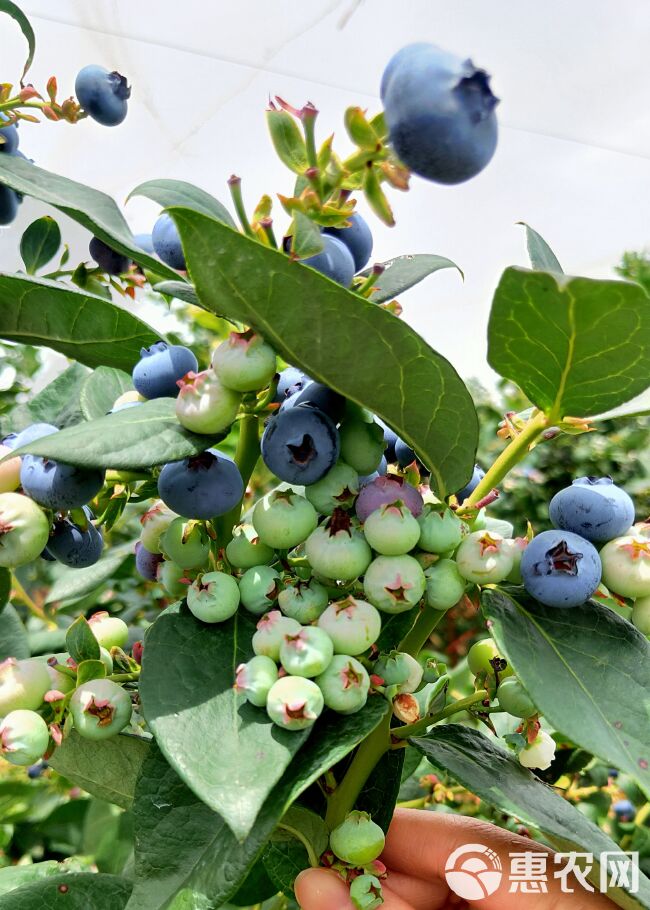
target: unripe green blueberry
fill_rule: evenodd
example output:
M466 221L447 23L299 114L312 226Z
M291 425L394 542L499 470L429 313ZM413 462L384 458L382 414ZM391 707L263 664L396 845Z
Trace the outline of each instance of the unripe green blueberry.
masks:
M428 606L438 610L447 610L454 606L462 598L466 585L466 581L461 575L455 562L450 559L440 559L425 571L426 587L425 599Z
M226 573L214 571L205 574L196 579L187 590L187 605L192 614L198 619L206 623L216 623L225 621L234 615L237 611L240 600L239 587L235 578Z
M241 602L252 614L260 616L268 611L277 598L279 591L279 573L274 569L268 566L256 566L247 570L241 578L239 583Z
M185 596L187 591L188 585L187 574L186 570L170 560L166 560L160 566L158 572L158 580L162 585L168 595L173 598L181 598Z
M253 526L245 523L234 530L232 539L226 546L226 556L231 565L238 569L244 570L272 562L275 556L274 550L262 542Z
M521 751L518 756L520 764L527 768L533 768L541 770L545 770L549 768L553 760L556 748L556 744L550 735L540 730L536 740L531 744L527 744Z
M239 392L250 392L262 389L268 386L276 371L276 354L258 333L249 330L242 333L232 332L227 339L216 348L212 357L212 365L224 386Z
M381 618L379 612L371 604L350 596L343 600L330 604L318 619L318 626L326 632L332 640L335 653L355 656L369 649L376 641L381 630Z
M331 515L338 508L350 508L359 492L359 473L343 461L339 461L321 479L305 488L305 495L320 514Z
M506 579L513 584L522 584L521 564L523 555L529 542L527 538L519 537L515 538L509 538L504 541L505 545L510 548L513 558L513 566Z
M513 569L514 561L514 553L512 548L500 534L484 531L474 531L462 540L455 557L459 572L466 580L479 584L493 584L504 580Z
M78 687L70 700L70 709L76 729L81 736L94 740L102 740L114 736L127 726L131 720L132 710L131 699L127 691L111 680L107 679L95 679Z
M104 666L106 670L106 674L109 675L113 673L114 666L113 663L113 659L109 651L105 648L100 646L100 659Z
M0 663L0 717L18 709L37 709L42 704L45 693L52 688L47 666L44 662L36 659L19 660L11 657Z
M641 633L650 637L650 596L645 597L639 598L635 601L632 612L632 622Z
M128 641L128 626L120 617L111 616L105 611L99 611L92 615L88 620L91 629L96 639L101 646L109 650L113 647L124 648Z
M353 468L362 476L371 474L376 471L381 461L385 446L383 429L373 421L369 422L355 418L343 420L339 430L341 449L341 456L344 462Z
M268 715L275 724L285 729L294 730L300 730L312 726L321 713L324 707L323 696L320 689L313 680L295 676L285 676L275 681L268 694L266 706Z
M265 707L268 699L268 693L278 678L278 669L274 660L264 655L257 655L245 663L240 664L236 670L236 678L234 687L237 694L243 694L249 703L257 707Z
M336 654L332 659L326 670L315 679L323 694L325 705L336 712L346 715L355 713L363 708L366 703L370 686L369 675L361 663L352 656L345 654Z
M26 564L36 559L46 546L49 536L49 526L46 516L36 504L26 496L12 492L0 493L0 566L15 568Z
M499 652L495 642L492 638L487 638L474 643L471 647L467 656L467 661L469 669L475 676L484 673L494 675L495 671L495 666L490 662L499 659L505 666L498 670L500 680L513 675L513 671Z
M513 537L514 529L514 525L509 521L492 517L486 514L485 521L485 530L499 534L505 539L510 539Z
M420 537L420 530L419 519L415 518L410 510L400 500L390 504L383 505L370 514L364 523L363 531L367 541L373 549L381 555L390 556L399 556L407 553L415 547Z
M275 491L258 501L253 511L252 522L261 541L267 545L279 550L288 550L303 542L318 525L318 515L313 505L304 497L290 489L282 491Z
M650 521L646 521L642 522L638 522L633 525L629 532L633 536L640 536L650 538Z
M463 537L469 530L467 524L460 519L451 509L441 503L426 503L417 519L421 531L418 543L419 548L428 552L440 554L451 552L459 546Z
M280 647L280 662L287 673L291 675L312 678L317 676L324 672L333 658L334 650L332 641L325 631L320 628L312 626L307 626L294 633L286 635Z
M227 430L236 419L241 401L241 394L225 386L215 372L211 369L198 373L191 372L178 382L180 389L175 406L176 416L181 426L192 432L211 435Z
M392 651L388 654L380 656L373 667L373 673L382 678L386 686L397 686L397 694L415 692L421 684L424 670L416 658L405 652Z
M140 539L145 549L151 553L161 553L161 548L160 543L162 535L165 533L169 526L178 516L159 499L141 516L140 521L142 527L140 535Z
M199 569L207 565L210 553L210 540L204 523L179 517L172 521L160 540L161 549L166 558L187 569Z
M516 677L510 676L503 680L499 685L497 691L497 696L500 705L505 711L513 716L524 719L528 718L537 713L537 709L533 702L521 683Z
M15 457L0 463L0 493L11 492L17 490L20 486L20 481L21 457ZM9 446L0 445L0 459L4 458L10 454L12 450Z
M71 691L77 686L73 677L61 672L46 662L46 665L50 680L49 690L55 690L66 694ZM57 664L65 665L69 657L67 653L54 655L53 658ZM0 708L0 715L2 713Z
M357 811L351 811L343 822L330 833L330 847L332 851L340 860L356 867L365 866L377 858L384 849L385 837L383 830L373 821L368 813Z
M635 536L629 535L609 541L599 552L602 565L602 580L609 590L625 597L636 598L650 596L650 538L640 535Z
M281 647L286 636L294 635L300 632L302 628L301 624L296 620L285 616L278 610L272 610L261 617L257 624L257 629L252 638L252 647L255 654L259 656L266 656L277 662L280 660Z
M353 523L349 514L336 509L329 519L310 534L305 543L305 550L307 558L314 571L328 578L344 581L352 581L363 574L371 562L372 552L363 534Z
M379 880L375 875L365 874L356 877L352 882L350 886L350 898L354 907L358 910L377 910L384 902L382 894L382 887Z
M368 600L376 607L384 612L396 614L410 610L418 603L424 594L426 583L424 572L418 561L409 555L402 556L380 556L373 560L367 568L364 579L364 592Z
M282 612L300 623L305 624L313 622L321 615L328 605L329 599L327 590L324 585L312 577L309 581L298 580L289 584L281 590L278 596L278 604Z
M6 760L15 765L22 766L28 766L33 764L41 757L48 747L49 739L49 733L47 725L40 715L31 710L19 709L7 714L0 723L0 753Z

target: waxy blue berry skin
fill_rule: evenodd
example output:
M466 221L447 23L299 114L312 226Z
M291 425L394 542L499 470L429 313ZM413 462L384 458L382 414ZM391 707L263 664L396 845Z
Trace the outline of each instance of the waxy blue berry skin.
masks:
M158 479L158 493L164 503L176 513L186 518L207 519L224 514L240 502L244 492L243 482L239 469L233 460L215 449L209 449L201 454L175 462L168 463L163 467Z
M400 467L406 467L416 460L416 455L414 450L406 443L401 439L398 438L395 444L394 451L395 449L395 458Z
M20 201L16 192L6 185L2 184L0 187L0 226L6 226L12 223L16 218Z
M302 389L305 385L312 381L302 371L295 367L289 366L280 372L275 397L275 401L281 404L284 400Z
M95 564L101 556L103 548L103 537L101 531L90 522L93 517L91 510L84 506L84 512L88 521L86 528L82 528L69 518L55 521L47 546L48 553L61 563L72 568L85 568Z
M139 233L134 236L135 245L145 252L153 254L155 252L152 239L152 235L148 233Z
M189 372L196 372L198 368L198 362L194 354L189 348L179 345L169 345L161 340L148 348L141 349L141 358L133 369L132 378L136 390L147 399L153 399L163 397L176 397L179 392L178 382Z
M612 804L612 809L614 813L619 821L631 821L635 818L636 810L630 799L622 799Z
M145 548L141 541L138 541L135 546L135 563L136 569L142 578L146 580L153 581L157 580L159 568L164 559L161 553L152 553Z
M120 275L128 271L130 265L130 261L128 257L114 250L100 239L94 236L89 243L89 252L91 257L104 272L111 275Z
M33 455L23 455L20 476L22 488L27 495L41 506L56 511L66 511L84 506L96 496L104 484L105 472L99 469L85 469Z
M117 126L125 119L131 90L128 86L126 78L117 72L111 72L98 65L88 65L79 72L75 81L75 93L80 104L92 119L105 126Z
M350 252L353 258L356 272L358 272L366 266L372 254L373 242L372 233L365 219L357 212L348 217L349 227L325 227L322 233L335 237L343 242Z
M325 385L305 378L305 381L294 387L294 392L290 389L281 406L281 411L285 411L300 405L307 406L322 411L336 423L340 421L345 410L345 399L340 393L336 392Z
M164 263L177 270L186 271L186 263L179 234L173 219L167 214L162 214L157 220L152 231L152 242L155 253Z
M306 485L316 482L325 475L336 462L340 451L340 443L338 431L333 421L321 411L307 406L299 406L282 412L270 420L265 429L261 442L261 453L266 466L279 478L285 482Z
M8 437L3 440L3 444L12 449L16 449L29 444L39 439L52 434L58 432L58 428L50 424L44 423L36 423L31 425L16 435L10 434L13 438Z
M321 252L302 261L306 265L320 272L327 277L345 287L349 287L355 274L355 264L353 256L346 245L339 239L324 233L322 236L324 247Z
M459 504L462 504L473 492L485 475L485 472L477 463L474 467L472 476L469 482L460 490L455 494Z
M409 169L427 179L444 184L457 184L476 176L490 161L496 149L498 132L495 110L498 100L490 90L488 73L474 66L470 60L460 58L431 44L415 43L401 49L389 62L382 79L381 94L391 143L398 156Z
M537 535L528 545L523 554L521 562L521 573L524 586L532 597L549 607L565 608L574 607L584 603L594 594L600 582L602 569L599 554L590 542L572 532L557 530L549 530Z
M561 529L571 531L595 543L604 543L625 534L633 524L635 516L634 503L626 492L614 484L610 477L592 477L588 476L575 479L570 487L563 489L554 496L549 505L549 516L554 526Z

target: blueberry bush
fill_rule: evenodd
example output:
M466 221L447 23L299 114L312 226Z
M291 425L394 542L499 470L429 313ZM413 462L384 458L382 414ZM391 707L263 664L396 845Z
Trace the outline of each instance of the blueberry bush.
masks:
M349 884L354 905L381 906L382 861L379 858L396 800L425 808L456 808L520 828L552 845L598 854L616 843L650 857L650 526L641 503L607 475L566 476L529 515L523 507L499 517L510 476L555 445L591 445L650 380L650 302L639 283L565 275L549 245L532 228L525 227L531 268L506 268L494 293L488 330L488 359L522 404L480 430L491 435L493 459L476 465L480 421L471 393L452 365L401 320L397 297L439 269L457 267L440 255L406 255L372 265L372 228L356 209L359 196L384 224L394 224L388 193L408 188L410 172L452 186L479 174L497 149L496 102L487 73L427 43L403 48L388 62L382 79L383 110L371 116L360 107L345 111L344 126L354 150L346 157L317 135L317 108L273 99L266 114L273 148L291 173L289 193L245 205L239 176L228 181L234 216L220 201L193 185L161 177L134 188L163 209L150 234L134 237L112 198L31 163L22 150L24 120L121 122L127 116L130 87L122 74L84 66L74 84L76 97L59 103L53 78L43 94L24 82L34 52L30 23L11 1L0 4L20 25L30 48L20 86L0 85L0 222L10 225L26 195L68 215L88 229L90 261L74 264L53 216L40 217L18 238L25 271L0 275L0 340L60 352L70 366L36 396L12 395L3 410L0 461L0 752L12 768L9 784L24 784L24 768L57 808L89 825L84 841L55 850L51 835L38 834L44 854L70 851L74 860L0 869L0 892L7 910L30 906L159 909L294 906L292 884L300 868L332 866ZM180 300L192 343L161 335L131 312L130 303L140 292L169 303ZM482 627L464 660L445 663L445 616L456 610ZM105 807L77 809L40 778L47 763ZM650 908L650 882L644 876L635 895L613 886L609 896L621 906Z

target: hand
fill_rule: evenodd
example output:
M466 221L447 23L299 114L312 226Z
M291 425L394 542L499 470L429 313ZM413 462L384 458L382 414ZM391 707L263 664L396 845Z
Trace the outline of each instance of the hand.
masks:
M553 852L542 845L487 823L462 816L408 809L397 809L391 825L381 859L387 867L387 878L382 882L384 901L381 910L463 910L474 906L483 910L609 910L615 906L603 895L587 891L576 881L574 894L564 894L560 888L560 881L552 876L552 861L548 865L548 894L509 894L505 882L493 895L474 902L465 902L449 890L444 878L445 862L453 850L465 844L479 843L496 851L506 872L509 868L509 853L514 852ZM348 887L333 870L309 869L299 874L295 886L296 896L302 910L354 910L348 895Z

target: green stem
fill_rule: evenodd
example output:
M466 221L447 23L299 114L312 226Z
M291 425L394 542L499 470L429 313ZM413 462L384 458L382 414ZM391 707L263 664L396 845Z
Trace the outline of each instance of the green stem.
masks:
M140 676L140 671L134 671L130 673L114 674L107 677L109 680L116 682L126 682L137 681Z
M430 637L433 631L440 622L445 614L445 611L436 610L428 606L424 606L416 621L411 629L399 645L398 650L409 654L413 656L417 656Z
M415 799L397 802L396 806L399 808L412 808L417 809L424 808L428 801L428 797L422 797Z
M240 419L239 436L235 457L238 466L243 480L244 496L249 481L259 457L259 417L254 414L246 414ZM243 503L243 499L227 513L214 520L213 524L217 535L219 546L225 546L232 538L232 529L240 518Z
M250 237L255 238L256 236L251 226L246 213L241 188L241 178L234 175L228 179L228 184L236 213L245 234Z
M487 690L480 690L465 698L461 699L446 707L436 714L427 716L414 723L394 729L392 735L394 739L402 740L426 731L431 726L455 714L466 710L474 705L483 701L488 695Z
M277 827L285 830L302 843L306 850L311 867L317 868L320 864L319 859L316 855L311 844L301 831L283 822L280 822Z
M533 416L521 431L506 447L497 458L473 492L463 505L470 506L479 502L497 486L512 469L519 462L527 455L530 446L541 433L547 428L548 418L542 411Z
M14 574L12 577L12 588L14 596L18 598L28 609L31 613L45 623L49 629L57 629L56 623L51 618L47 616L42 608L37 605Z

